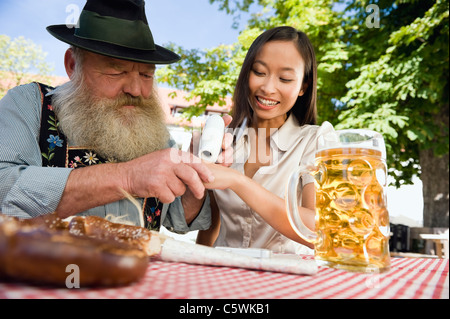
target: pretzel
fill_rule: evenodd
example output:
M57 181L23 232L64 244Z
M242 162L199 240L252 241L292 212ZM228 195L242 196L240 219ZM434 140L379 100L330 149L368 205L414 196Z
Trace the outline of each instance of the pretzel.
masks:
M86 236L94 238L113 241L126 244L138 249L142 249L148 256L152 256L158 254L161 248L160 245L159 235L147 229L140 227L111 222L103 218L96 216L87 216L85 217L77 216L72 218L67 226L71 234L78 236ZM60 224L56 222L58 228Z
M137 281L143 277L148 265L148 257L158 253L160 249L160 244L157 236L144 228L113 223L99 217L75 217L69 222L62 220L54 214L27 220L21 220L0 214L0 276L9 279L41 284L64 286L69 275L66 271L68 265L77 265L79 270L80 287L93 286L116 286L130 284Z

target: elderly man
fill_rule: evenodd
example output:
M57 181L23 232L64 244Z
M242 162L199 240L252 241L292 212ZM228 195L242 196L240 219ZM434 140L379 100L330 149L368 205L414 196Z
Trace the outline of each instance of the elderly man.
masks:
M164 117L154 84L155 65L177 62L180 56L155 44L146 19L143 1L121 0L88 0L80 16L79 26L53 25L46 29L54 36L72 46L66 51L64 62L70 81L55 89L36 82L14 88L0 101L0 211L5 214L26 218L39 216L53 212L64 218L75 214L117 217L137 225L143 224L150 229L159 229L160 221L171 230L182 232L209 228L210 222L210 207L203 183L211 181L213 177L208 168L192 155L170 148L174 144L164 123ZM138 199L139 209L129 200L131 196Z

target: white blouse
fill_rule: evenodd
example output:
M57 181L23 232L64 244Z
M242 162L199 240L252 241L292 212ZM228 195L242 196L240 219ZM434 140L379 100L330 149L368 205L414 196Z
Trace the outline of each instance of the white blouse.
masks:
M223 190L213 190L220 211L221 221L220 231L214 246L221 246L243 248L264 248L279 253L313 254L313 250L289 239L274 229L233 192L228 189ZM271 145L272 157L270 165L260 167L252 179L281 198L285 197L286 185L291 174L300 164L314 164L316 141L319 136L334 129L329 122L324 122L321 126L313 125L300 126L295 117L291 114L285 123L271 134ZM237 139L234 151L234 161L231 167L244 175L244 165L249 158L251 148L249 135L253 131L244 124L240 129L236 130ZM313 182L312 177L302 180L303 185Z

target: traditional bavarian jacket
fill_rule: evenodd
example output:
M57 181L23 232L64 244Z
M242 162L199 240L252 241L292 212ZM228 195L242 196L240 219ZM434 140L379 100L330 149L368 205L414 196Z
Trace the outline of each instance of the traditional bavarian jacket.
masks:
M58 128L58 121L53 110L51 100L53 88L39 83L30 83L10 90L0 103L0 209L2 213L23 218L35 217L55 210L62 195L70 171L77 168L107 162L90 149L75 147L69 144L67 139ZM189 226L186 223L180 197L169 205L163 204L155 198L146 199L136 199L141 203L144 214L144 226L151 229L159 229L161 223L170 230L181 233L209 228L211 220L209 198L206 199L202 209L197 217ZM78 215L89 215L121 217L126 221L139 225L141 218L134 204L127 199L87 210Z

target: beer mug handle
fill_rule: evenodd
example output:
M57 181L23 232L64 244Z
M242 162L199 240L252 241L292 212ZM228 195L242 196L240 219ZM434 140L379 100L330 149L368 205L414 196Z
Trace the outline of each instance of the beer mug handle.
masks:
M304 166L300 166L297 170L292 173L289 179L285 198L288 217L291 226L298 235L305 240L313 244L317 238L317 234L306 227L301 218L299 213L298 206L298 199L297 190L300 179L303 175L307 174L311 174L309 169Z

